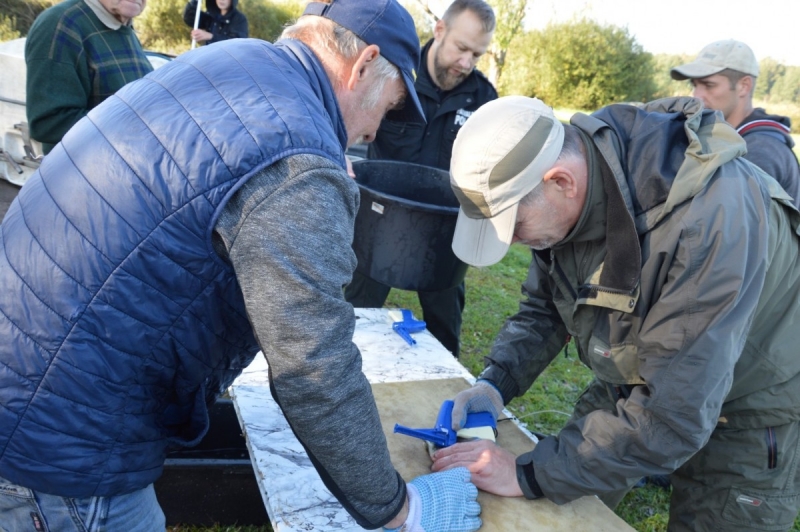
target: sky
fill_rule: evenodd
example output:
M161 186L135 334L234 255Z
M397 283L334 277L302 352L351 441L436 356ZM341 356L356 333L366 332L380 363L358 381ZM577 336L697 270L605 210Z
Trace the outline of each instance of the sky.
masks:
M543 28L550 22L565 22L582 15L599 22L627 28L629 32L645 50L654 54L664 53L696 55L705 45L718 40L733 39L743 41L751 47L759 60L769 56L783 64L800 66L800 45L796 36L800 26L800 1L796 0L540 0L528 0L528 11L525 21L527 28ZM447 0L423 0L440 16L451 2ZM412 3L418 0L403 0L403 3Z
M749 45L759 60L769 56L783 64L800 66L800 44L797 39L797 33L800 28L800 2L795 0L544 0L529 0L529 9L525 20L527 28L543 28L549 22L564 22L581 15L599 22L627 28L629 32L646 51L656 54L663 53L696 55L704 45L718 40L733 39L742 41Z

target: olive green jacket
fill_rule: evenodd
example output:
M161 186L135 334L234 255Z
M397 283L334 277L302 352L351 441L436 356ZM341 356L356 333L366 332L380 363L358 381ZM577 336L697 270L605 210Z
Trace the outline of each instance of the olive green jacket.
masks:
M569 335L574 338L581 360L605 383L624 386L614 413L602 409L568 423L556 438L545 438L528 457L534 465L535 480L546 496L559 504L582 496L623 489L645 475L670 473L703 447L716 427L753 428L780 425L800 418L800 215L776 181L743 158L745 143L717 112L704 111L698 99L665 99L642 106L612 105L589 116L578 114L570 121L591 139L604 173L603 230L600 238L558 244L548 251L534 253L518 314L507 320L493 347L481 377L494 382L507 402L525 391L563 347Z

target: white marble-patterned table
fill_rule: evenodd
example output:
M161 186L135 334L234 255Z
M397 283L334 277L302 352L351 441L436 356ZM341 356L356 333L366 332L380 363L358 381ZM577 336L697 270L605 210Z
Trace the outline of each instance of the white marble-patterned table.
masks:
M234 383L230 391L246 440L266 508L275 532L302 531L360 531L365 529L358 526L326 488L269 392L266 361L260 354ZM355 309L357 318L354 339L362 354L363 371L371 383L415 381L459 377L474 383L474 378L427 330L413 335L418 344L410 346L391 328L391 319L386 309Z
M248 447L263 501L275 532L288 532L363 531L327 489L270 394L266 362L263 356L259 356L231 386L230 391ZM445 379L432 385L436 390L463 379L468 383L474 383L474 377L427 331L414 334L417 345L409 346L392 328L387 309L355 309L356 323L353 341L361 350L363 371L371 384L390 383L408 383L386 386L415 388L414 395L430 389L429 381ZM483 514L484 528L495 530L522 530L535 522L538 529L554 532L573 532L577 530L591 530L597 532L621 532L633 530L595 497L585 497L560 507L543 498L535 506L522 499L504 498L482 493L482 509L492 505L492 511ZM536 438L505 411L519 430L515 433L517 452L525 452L527 438L536 443ZM424 473L422 469L410 474L410 478ZM448 389L448 397L457 392ZM506 439L504 445L513 443L511 439Z

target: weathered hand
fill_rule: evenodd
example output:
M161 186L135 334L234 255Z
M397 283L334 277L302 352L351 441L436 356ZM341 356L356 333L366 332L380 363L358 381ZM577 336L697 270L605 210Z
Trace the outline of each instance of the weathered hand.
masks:
M459 467L465 467L471 472L471 479L475 486L484 491L506 497L523 496L516 477L516 456L489 440L476 440L457 444L435 451L432 471L437 472Z

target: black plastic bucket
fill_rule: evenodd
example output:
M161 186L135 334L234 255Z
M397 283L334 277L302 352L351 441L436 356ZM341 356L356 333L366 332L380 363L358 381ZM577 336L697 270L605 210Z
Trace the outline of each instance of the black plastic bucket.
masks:
M220 399L209 410L210 424L209 431L197 447L172 451L167 455L162 476L156 480L154 485L158 501L165 515L167 526L182 525L212 527L216 525L263 526L268 524L269 520L246 445L232 401L228 399Z
M361 196L360 208L356 218L353 248L358 259L357 271L385 285L406 290L423 291L436 291L454 287L463 281L468 266L457 258L451 248L459 204L450 186L448 173L440 169L403 162L376 160L363 160L352 163Z

